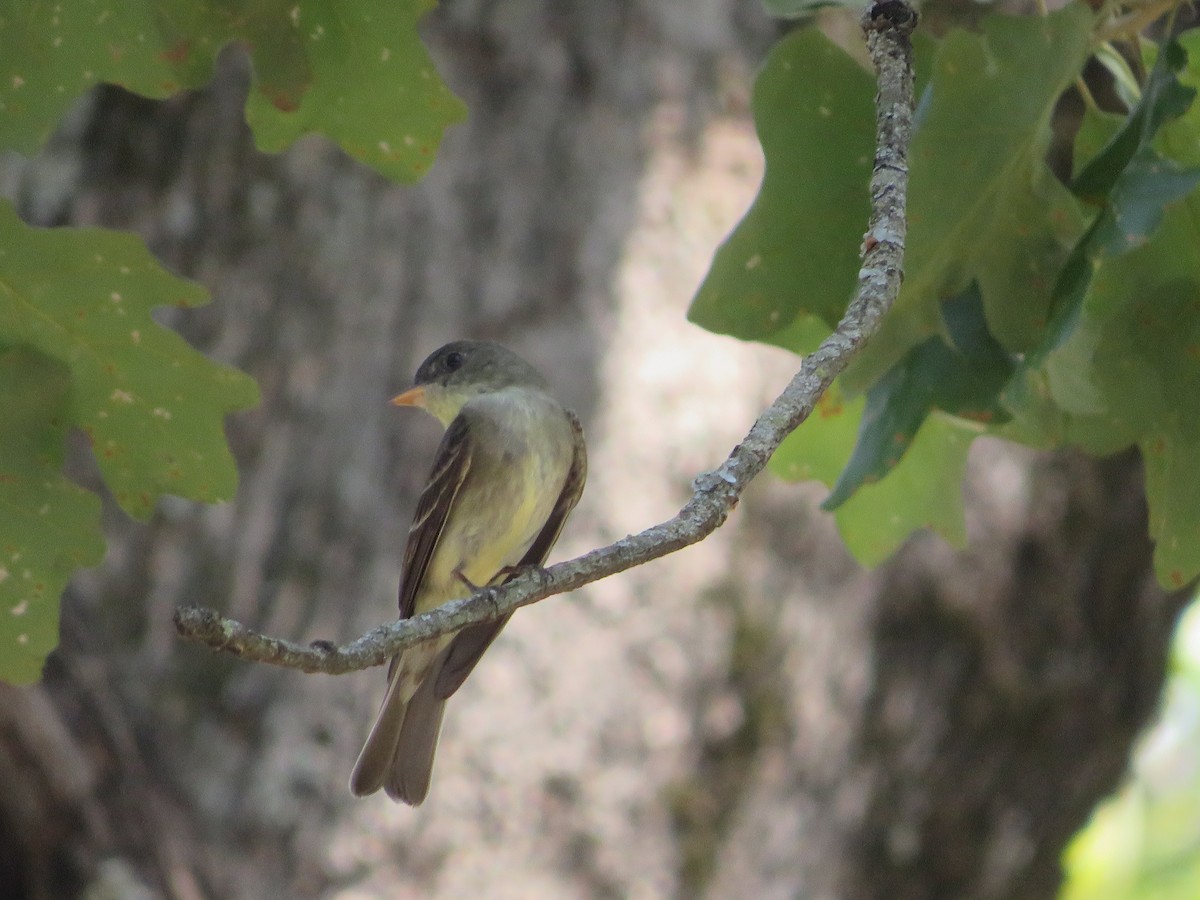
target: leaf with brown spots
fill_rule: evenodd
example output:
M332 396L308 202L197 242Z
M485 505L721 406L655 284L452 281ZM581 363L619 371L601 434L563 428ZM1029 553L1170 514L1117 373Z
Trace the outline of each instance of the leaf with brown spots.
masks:
M464 118L464 107L439 78L417 32L417 23L433 4L426 0L277 0L248 4L207 4L186 0L93 0L87 3L0 4L0 36L5 50L0 62L0 144L30 155L40 147L75 98L99 82L114 83L147 97L162 98L180 90L201 87L211 78L214 58L230 42L245 47L252 60L254 87L247 99L247 117L259 147L276 153L304 134L323 133L346 151L392 179L413 182L425 172L447 126Z
M151 317L153 308L185 297L187 307L208 301L203 289L162 270L136 236L94 229L35 229L22 223L8 202L0 202L0 351L4 369L0 377L0 587L0 678L31 681L57 636L57 598L73 569L98 562L103 550L98 499L62 478L63 443L67 430L76 426L87 436L106 484L119 504L131 515L146 519L163 493L210 502L232 497L238 474L225 440L224 416L257 403L257 387L247 375L209 360Z

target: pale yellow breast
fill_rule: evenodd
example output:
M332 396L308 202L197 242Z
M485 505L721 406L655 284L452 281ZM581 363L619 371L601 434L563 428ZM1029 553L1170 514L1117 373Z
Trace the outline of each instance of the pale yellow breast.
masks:
M559 498L573 459L573 433L561 407L539 396L480 398L472 411L473 458L470 471L431 562L415 604L418 613L470 593L455 573L456 568L474 585L488 585L503 568L518 564L547 521Z

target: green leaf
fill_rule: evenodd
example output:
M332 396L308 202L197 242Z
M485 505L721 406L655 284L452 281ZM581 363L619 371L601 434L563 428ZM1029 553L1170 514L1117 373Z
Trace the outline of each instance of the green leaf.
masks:
M812 414L799 428L786 438L771 459L770 468L780 477L790 481L817 480L829 487L834 485L852 453L862 417L865 401L861 396L852 399L845 397L837 380L820 398Z
M846 376L851 389L865 389L908 352L938 330L940 299L960 293L973 279L979 284L991 332L1009 349L1020 353L1036 345L1048 314L1055 279L1072 243L1084 227L1080 205L1046 167L1045 158L1051 139L1051 118L1061 93L1075 81L1087 57L1092 13L1078 2L1045 17L987 16L980 34L952 31L939 49L929 86L922 97L910 158L909 227L904 286L897 303L869 349Z
M688 312L689 319L711 331L773 342L801 317L820 320L826 335L841 316L856 280L859 246L869 210L867 190L873 156L873 83L869 73L815 29L804 29L787 36L774 47L755 83L752 108L766 163L762 185L750 210L715 255L713 263Z
M1182 116L1190 107L1196 94L1196 90L1181 83L1177 77L1187 65L1187 55L1182 46L1173 41L1166 45L1156 60L1139 103L1121 128L1102 151L1094 157L1072 182L1071 189L1076 195L1096 204L1104 203L1135 156L1145 151L1161 127L1168 122Z
M25 345L65 365L72 382L66 424L80 426L89 437L102 473L117 502L132 515L145 519L164 492L209 502L233 496L237 472L225 441L224 415L257 403L257 388L248 376L210 361L151 318L151 309L167 302L187 308L208 302L203 288L162 271L136 236L94 229L35 229L22 224L9 203L0 203L0 346Z
M1105 149L1093 157L1075 183L1103 208L1072 251L1055 286L1053 312L1039 346L1031 350L1006 396L1010 407L1022 417L1049 399L1068 415L1100 417L1108 433L1097 434L1099 444L1085 437L1087 429L1074 428L1074 440L1084 439L1085 445L1108 453L1136 439L1124 418L1104 415L1110 404L1099 381L1132 364L1121 352L1114 358L1096 357L1102 344L1111 348L1130 334L1125 315L1166 272L1177 272L1176 278L1193 278L1192 253L1186 247L1193 238L1187 204L1181 216L1173 216L1171 207L1200 185L1200 166L1180 166L1188 151L1165 156L1154 146L1161 130L1165 139L1175 132L1177 145L1190 146L1200 134L1200 122L1189 106L1196 92L1176 80L1189 59L1183 48L1173 43L1158 56L1140 104L1110 139ZM1080 132L1090 144L1092 134L1111 128L1111 117L1089 114ZM1169 226L1148 243L1166 217ZM1115 316L1121 319L1118 328L1110 327Z
M100 502L96 496L67 481L61 473L70 400L70 373L66 366L25 347L0 348L0 585L0 680L24 685L38 679L46 656L56 646L58 635L58 597L74 569L98 564L105 550L99 522Z
M433 0L339 0L333 2L280 3L282 10L296 10L296 29L312 68L312 78L298 105L280 103L262 89L247 99L247 116L260 148L278 152L306 132L318 132L334 138L349 154L394 179L413 180L428 171L446 127L465 118L465 108L440 79L417 33L417 22L434 5Z
M305 132L325 133L352 155L392 178L412 181L427 171L446 126L463 118L464 109L438 77L417 34L417 22L431 7L429 0L263 0L250 4L180 0L83 0L60 3L31 3L20 0L0 0L0 45L6 49L0 61L0 144L30 154L38 150L73 98L103 80L150 97L162 97L207 83L217 51L233 40L249 47L254 68L254 88L247 101L247 113L260 148L277 151Z
M0 678L15 682L33 681L57 638L58 597L74 569L98 563L103 551L98 498L62 478L64 433L75 425L90 439L101 473L117 502L131 514L145 519L164 492L210 502L231 497L238 475L224 438L224 416L257 403L257 388L248 376L208 360L150 317L153 308L168 302L187 308L208 302L205 291L162 270L135 236L93 229L35 229L22 224L9 203L0 202L0 449L0 643Z
M852 554L862 565L873 566L885 561L917 529L930 529L956 548L966 546L966 530L962 494L962 484L971 443L980 433L979 427L958 419L935 413L926 420L905 457L883 481L863 487L834 513L839 531Z
M1003 422L1010 418L999 402L999 393L1012 375L1015 362L988 331L978 286L973 283L967 291L943 304L943 318L952 343L948 344L935 335L913 349L868 391L856 446L831 495L823 504L824 509L834 509L846 502L861 485L882 480L903 458L928 416L936 409L985 423Z
M1186 66L1189 54L1174 41L1158 55L1139 104L1098 154L1092 157L1071 186L1077 194L1103 210L1077 242L1055 286L1048 328L1026 362L1029 369L1039 367L1047 355L1062 346L1077 328L1095 269L1106 260L1122 255L1144 244L1162 219L1165 207L1190 193L1200 179L1200 168L1185 168L1160 153L1152 144L1161 129L1189 111L1196 92L1177 79ZM1085 121L1084 135L1092 135L1109 124L1109 118L1090 114ZM1089 124L1094 119L1102 119L1098 125ZM1093 301L1092 312L1100 312Z
M964 546L967 534L960 487L970 446L980 427L935 412L925 420L906 454L884 480L864 485L835 511L835 519L846 546L858 562L869 567L886 560L916 529L929 528L956 547ZM789 479L813 478L832 486L852 452L865 403L862 397L847 401L836 384L822 399L813 415L787 439L772 458L771 467L776 474Z
M919 429L933 408L932 392L938 379L946 376L956 368L953 353L937 338L930 338L911 352L868 390L855 449L830 495L822 504L823 509L834 510L848 500L861 485L878 482L896 467L912 443Z
M1166 586L1179 586L1200 572L1200 496L1196 491L1195 466L1200 464L1200 288L1200 194L1200 108L1181 109L1180 98L1191 97L1200 78L1196 64L1200 35L1187 35L1178 49L1165 48L1152 71L1142 102L1166 104L1166 109L1137 109L1101 156L1109 168L1124 160L1124 169L1090 183L1110 185L1104 208L1076 248L1056 290L1057 309L1040 348L1029 354L1005 397L1014 414L1057 442L1073 443L1095 454L1107 454L1136 443L1143 453L1157 576ZM1137 135L1137 146L1129 147L1129 133Z
M877 560L913 527L932 525L953 540L962 533L958 479L972 435L986 429L1040 447L1073 444L1102 455L1136 443L1145 459L1156 572L1165 585L1179 585L1200 573L1200 415L1200 173L1200 114L1191 98L1200 81L1200 35L1192 33L1164 48L1128 121L1087 113L1076 144L1079 199L1053 177L1045 163L1054 108L1087 59L1094 17L1084 4L1073 4L1047 17L987 17L979 34L952 31L938 47L920 106L911 157L910 226L904 290L879 334L816 413L778 452L771 466L786 477L815 477L835 486L830 499L849 546L864 561ZM836 255L811 234L814 223L857 239L840 217L855 195L823 196L805 182L812 171L828 183L850 175L846 146L822 159L824 140L807 140L820 125L814 109L836 114L862 98L863 85L851 73L821 80L837 63L822 57L820 39L796 37L791 50L769 61L755 89L773 103L754 108L767 157L767 176L754 206L722 249L693 305L692 318L707 327L807 351L840 314L857 269L858 260ZM975 282L983 304L943 305ZM976 424L948 418L943 410L975 415ZM1004 387L1015 357L1022 363Z
M1067 412L1086 414L1097 412L1104 406L1102 398L1089 377L1099 337L1099 324L1125 303L1130 291L1122 291L1118 299L1103 282L1098 291L1092 291L1094 273L1106 262L1145 245L1162 220L1168 206L1191 193L1200 182L1200 168L1185 169L1149 148L1138 149L1113 185L1105 207L1072 251L1055 286L1053 311L1040 347L1026 356L1025 370L1044 369L1053 398ZM1018 408L1026 399L1016 389L1007 396L1011 405ZM1090 313L1089 321L1083 322L1085 302Z
M1088 166L1112 141L1114 137L1124 126L1127 120L1127 116L1101 111L1094 107L1086 107L1072 147L1072 157L1073 171L1077 172Z
M916 48L920 104L910 160L909 231L905 284L897 305L840 386L842 399L808 421L776 456L772 467L786 477L818 473L830 485L832 460L849 461L865 401L843 399L876 385L871 438L875 445L847 481L865 483L849 500L836 488L833 498L845 539L861 561L877 560L899 544L911 528L930 525L951 540L961 540L963 515L958 481L971 439L981 428L929 411L945 407L997 422L1005 417L995 397L1011 355L1034 348L1045 329L1055 278L1085 223L1082 206L1045 166L1054 108L1087 59L1092 15L1081 3L1042 17L987 16L980 34L954 30L939 44L922 39ZM807 352L842 313L858 273L857 245L865 222L873 90L870 80L814 35L802 32L788 38L769 59L755 86L755 117L767 162L763 184L751 210L723 246L693 304L689 317L706 328ZM961 293L977 282L985 316L942 317L942 302ZM971 344L971 335L986 335L991 360L977 372L962 360L983 350ZM847 120L837 135L824 136L821 129L827 119ZM896 427L908 452L896 463ZM966 321L982 327L954 333ZM888 384L875 384L898 365ZM897 408L880 398L894 394Z
M1043 160L1051 137L1050 118L1061 92L1075 80L1087 56L1091 14L1083 4L1074 4L1047 17L988 16L981 35L953 30L939 46L924 37L916 41L917 85L922 97L912 152L905 289L884 327L846 380L852 390L863 390L937 329L939 301L962 291L972 280L979 281L991 329L1006 347L1019 352L1035 345L1045 322L1054 280L1070 245L1084 228L1079 204L1048 170ZM802 29L777 45L756 81L753 108L767 163L763 183L751 209L720 249L688 315L704 328L808 352L813 344L796 344L792 324L804 315L833 327L843 311L857 279L859 243L868 210L867 186L873 150L873 84L868 74L815 31Z

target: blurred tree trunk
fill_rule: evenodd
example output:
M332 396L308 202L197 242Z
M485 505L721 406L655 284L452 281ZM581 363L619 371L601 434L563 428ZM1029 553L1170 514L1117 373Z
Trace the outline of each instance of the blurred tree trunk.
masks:
M431 175L415 188L392 187L316 140L276 158L254 152L240 115L249 74L237 53L226 53L208 90L156 104L104 89L75 114L42 159L4 172L30 222L136 229L164 262L210 287L216 302L198 313L163 315L199 346L258 378L264 404L228 424L244 478L236 502L216 509L169 501L147 527L109 510L110 557L67 592L61 645L38 688L0 690L0 897L76 896L309 897L386 884L408 894L452 896L467 875L462 846L484 846L528 869L514 894L564 896L1051 897L1061 846L1123 772L1131 739L1154 708L1178 600L1153 586L1136 460L1092 462L1061 454L1028 468L1001 455L976 478L972 552L958 555L923 537L871 576L851 567L826 528L804 521L801 492L754 492L723 538L733 549L728 571L695 597L661 574L629 578L634 598L676 594L653 611L632 604L625 622L593 599L537 614L562 624L579 655L550 648L545 672L526 630L493 652L521 684L495 690L554 707L547 679L585 665L587 648L612 648L619 668L650 672L662 689L649 700L634 686L544 772L537 753L558 726L527 728L508 712L490 737L462 731L441 752L443 810L410 813L350 799L344 782L380 692L381 673L331 680L249 666L177 643L169 619L178 603L210 604L273 634L344 640L389 617L407 518L438 434L428 422L398 425L386 403L429 349L456 335L497 338L530 357L593 425L614 326L616 283L661 109L675 110L684 142L698 142L731 70L743 78L770 42L770 29L738 3L685 1L448 3L427 26L441 68L471 109L471 121L452 132ZM532 784L500 783L476 756L453 756L468 737L515 749ZM615 529L595 501L582 526L596 543ZM570 675L591 691L630 675L613 668ZM656 711L655 702L683 723L664 739L649 722ZM585 720L602 715L594 695L580 691L571 701ZM694 614L712 654L699 653L683 620ZM77 477L97 483L82 448L76 448ZM488 883L517 883L516 872L487 872ZM691 664L668 672L672 649Z
M901 898L1027 898L1055 896L1061 879L1060 856L1067 841L1085 823L1095 803L1116 788L1126 768L1132 741L1157 708L1172 628L1189 593L1166 594L1153 580L1139 461L1133 452L1102 462L1067 452L1016 463L1009 447L977 446L969 484L972 549L957 554L929 536L915 538L859 592L834 584L816 601L827 609L774 610L759 618L759 628L793 638L810 618L837 637L826 644L803 643L780 652L817 655L815 660L783 669L791 729L754 737L756 764L717 857L714 896ZM800 558L791 578L810 563Z

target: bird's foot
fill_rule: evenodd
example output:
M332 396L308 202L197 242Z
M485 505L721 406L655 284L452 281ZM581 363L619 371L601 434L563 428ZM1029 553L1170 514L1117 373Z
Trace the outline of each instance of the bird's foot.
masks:
M453 573L456 579L457 579L473 594L478 593L482 588L471 581L467 577L461 570L460 568L456 568Z

